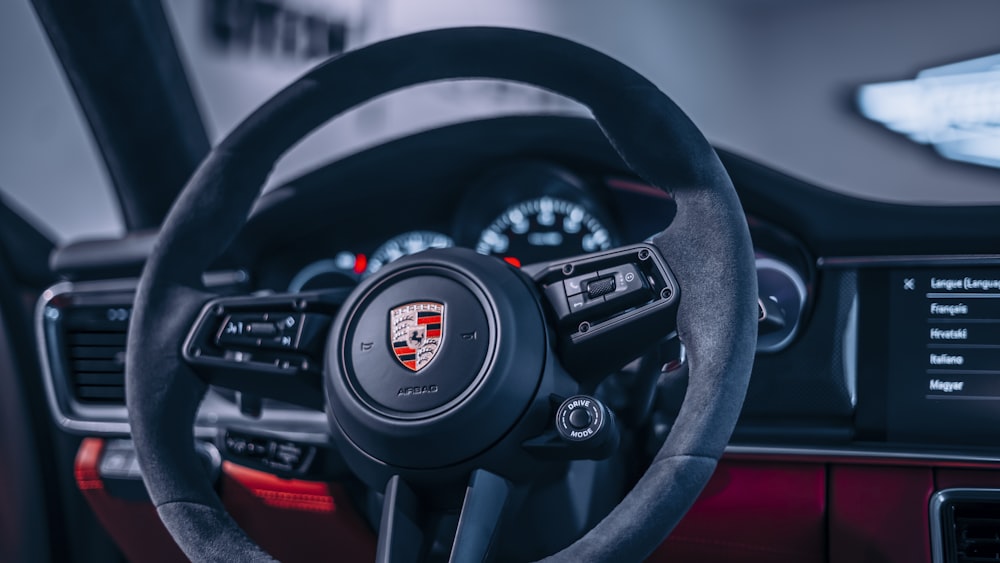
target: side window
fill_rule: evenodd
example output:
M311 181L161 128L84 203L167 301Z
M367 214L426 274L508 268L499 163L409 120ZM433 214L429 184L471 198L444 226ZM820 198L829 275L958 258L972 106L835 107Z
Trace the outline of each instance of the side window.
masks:
M0 195L22 215L60 243L82 238L118 236L124 233L124 224L112 185L86 122L36 16L27 0L0 1L0 76L4 77L0 91Z

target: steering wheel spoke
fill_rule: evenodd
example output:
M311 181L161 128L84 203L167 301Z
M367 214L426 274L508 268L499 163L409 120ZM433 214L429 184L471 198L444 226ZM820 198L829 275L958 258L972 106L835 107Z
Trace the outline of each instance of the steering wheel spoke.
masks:
M418 498L408 484L399 475L395 475L388 480L384 496L375 563L416 563L420 561L424 545L424 535L421 525L423 519Z
M487 561L494 538L504 515L513 486L507 479L486 470L478 469L472 472L466 490L448 560L452 563L471 563ZM389 479L385 491L376 558L376 563L415 563L421 560L425 548L429 549L429 538L434 534L433 530L424 530L423 523L434 519L425 514L418 496L398 474Z
M324 292L217 298L206 303L183 345L183 358L207 383L263 398L271 398L318 409L323 408L322 377L323 350L332 318L348 293L345 289Z
M499 475L483 470L475 470L472 475L467 488L449 562L453 563L476 562L486 560L505 510L511 490L511 483Z
M668 334L675 331L677 309L680 297L677 283L665 260L655 246L646 243L557 261L526 266L522 269L532 278L545 298L550 320L558 336L557 352L564 367L581 382L592 382L634 359Z

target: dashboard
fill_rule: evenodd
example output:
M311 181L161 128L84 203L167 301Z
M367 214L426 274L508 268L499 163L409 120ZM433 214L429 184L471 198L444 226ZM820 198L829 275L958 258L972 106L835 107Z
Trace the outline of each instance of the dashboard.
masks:
M958 546L976 546L980 534L994 545L1000 525L997 491L1000 462L1000 342L1000 220L1000 208L890 204L843 196L720 149L745 211L757 260L759 295L757 355L740 417L723 460L700 498L663 547L669 560L850 561L941 561ZM580 117L518 116L463 123L408 136L322 166L261 195L242 232L205 275L205 286L222 296L276 294L276 300L304 300L313 290L345 292L402 255L455 245L470 248L515 266L639 242L669 226L676 210L669 193L652 188L629 171L592 121ZM120 239L77 243L57 249L49 262L64 281L44 291L36 310L35 323L49 408L61 430L86 437L77 459L78 486L121 546L132 546L131 559L143 559L155 544L129 524L152 518L133 445L124 400L124 359L137 277L156 240L156 233L134 233ZM378 527L379 493L357 487L331 439L328 416L321 410L209 389L194 423L200 455L220 484L222 498L255 539L284 560L297 559L288 550L303 549L302 561L343 548L342 538L331 534L340 512L315 513L323 507L362 507L348 538L374 540L370 530ZM623 433L622 468L587 466L588 494L614 496L628 464L641 469L669 433L687 388L686 354L678 338L668 338L606 380L594 393L618 416ZM174 545L153 518L145 530L161 530L165 547ZM306 499L295 507L273 505L275 499ZM527 519L526 527L549 523Z
M731 448L751 452L810 451L995 458L998 389L993 383L1000 348L996 343L1000 264L993 241L1000 240L1000 226L993 208L908 206L856 199L819 188L738 156L719 151L744 205L756 252L760 287L760 336L752 380ZM590 120L566 117L520 116L463 123L399 139L316 169L262 195L244 230L212 270L219 291L281 293L352 287L373 272L404 255L440 247L463 246L518 266L639 242L669 226L676 208L670 196L632 175ZM104 324L125 324L133 282L155 237L139 233L121 240L69 245L52 256L52 267L70 282L48 292L38 309L39 333L47 347L50 403L64 427L77 431L127 432L120 395L89 400L79 395L66 344L73 337L50 310L95 302ZM221 426L324 442L325 415L267 402L259 418L246 417L228 395L209 395L199 419L201 436L215 435ZM684 394L683 350L675 339L660 346L652 375L659 428L667 428Z

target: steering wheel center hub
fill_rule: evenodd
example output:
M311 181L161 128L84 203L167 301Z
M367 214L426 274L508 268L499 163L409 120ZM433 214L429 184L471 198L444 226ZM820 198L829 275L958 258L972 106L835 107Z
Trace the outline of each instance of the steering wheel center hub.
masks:
M464 249L453 248L429 251L396 261L359 285L336 316L328 345L326 388L332 422L348 448L364 455L355 457L358 475L379 473L370 463L398 468L441 468L474 458L501 443L524 416L537 393L546 365L548 342L543 315L530 281L508 263Z
M427 416L454 407L473 391L486 372L486 359L494 341L494 333L482 294L477 295L472 281L451 270L438 267L423 267L383 278L361 301L348 324L343 346L345 374L352 389L364 404L383 415L402 419Z

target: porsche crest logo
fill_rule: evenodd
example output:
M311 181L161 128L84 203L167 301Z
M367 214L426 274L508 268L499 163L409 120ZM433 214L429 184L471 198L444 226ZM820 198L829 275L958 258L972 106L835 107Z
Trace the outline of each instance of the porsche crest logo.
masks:
M393 354L402 365L414 372L418 372L429 364L436 356L443 340L445 313L445 306L441 302L421 301L402 305L391 310L389 319Z

